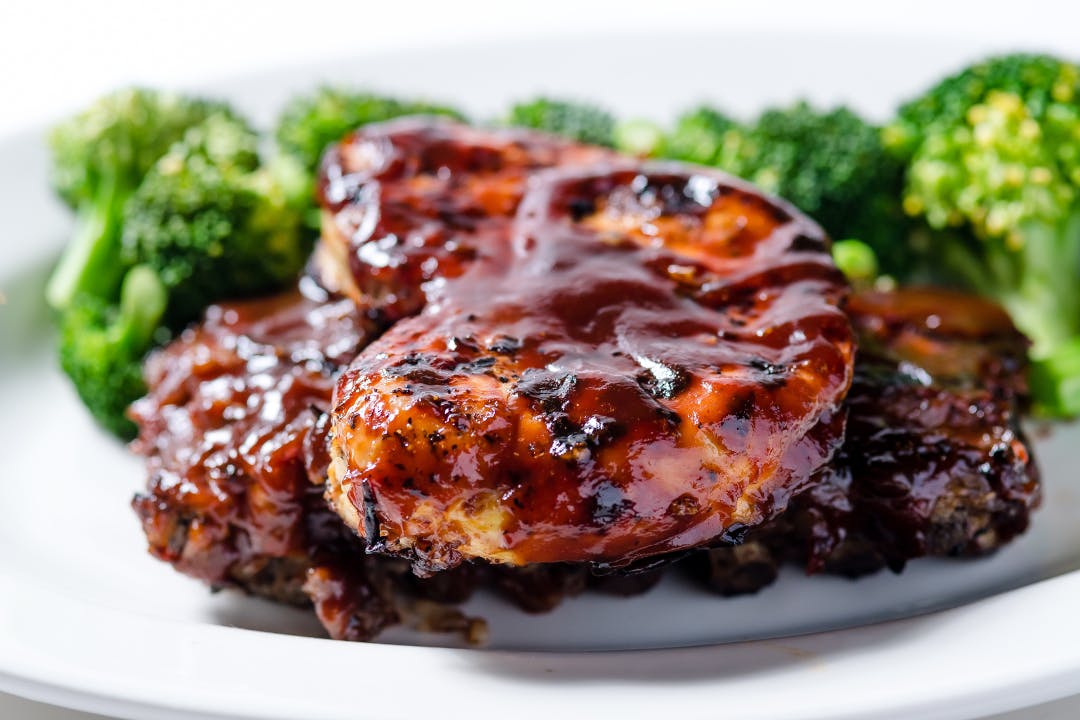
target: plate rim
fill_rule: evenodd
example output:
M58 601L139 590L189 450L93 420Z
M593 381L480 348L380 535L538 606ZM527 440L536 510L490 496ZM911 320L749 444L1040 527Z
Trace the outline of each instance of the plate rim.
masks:
M859 645L859 637L876 635L887 629L916 633L936 627L947 635L952 624L963 624L975 617L993 627L1009 628L1009 634L995 634L996 643L1007 641L1029 652L1012 655L1014 679L991 686L972 682L956 692L902 699L884 706L868 691L833 699L815 693L799 707L767 708L756 701L738 710L744 717L795 718L839 718L974 717L980 713L1010 710L1080 692L1080 642L1070 642L1052 631L1078 627L1058 598L1080 597L1080 574L1077 570L956 608L900 620L783 639L669 649L567 653L539 651L495 651L345 643L179 621L127 617L129 627L152 625L160 634L157 641L181 646L193 640L257 650L281 644L318 666L330 655L353 662L384 652L427 672L455 671L453 659L463 653L478 653L536 666L550 664L553 679L581 668L583 658L588 664L617 667L628 658L652 657L659 663L720 659L735 663L780 651L806 661L792 677L780 678L792 688L823 686L823 680L850 682L849 668L859 665L897 667L917 646ZM176 678L152 683L148 676L135 693L128 677L108 690L94 682L94 673L55 675L56 665L27 665L29 654L46 648L0 642L0 691L82 710L142 718L188 717L193 711L206 718L290 718L298 708L264 704L252 710L251 696L236 692L211 699L225 704L216 710L175 693ZM20 587L19 593L0 593L0 637L12 638L21 603L41 603L90 623L124 617L118 610L76 603L43 587L25 587L25 578L5 567L0 556L0 587ZM33 262L56 250L21 244L0 263L0 287ZM515 695L543 692L544 684L487 673L466 679ZM679 682L651 688L669 710L696 717L702 706L686 705ZM39 142L46 124L38 123L0 136L0 153L16 142ZM344 718L353 708L340 697L337 706L304 707L307 718ZM1044 649L1056 650L1057 669L1035 675L1036 638ZM1034 637L1017 628L1016 618L1030 613L1038 608L1040 625L1050 632ZM212 88L272 74L273 67L258 71L232 74L208 84ZM716 677L708 682L715 692L743 682L745 678ZM653 717L656 713L648 706L623 706L625 717ZM430 707L452 717L471 715L474 711L454 713L443 697ZM365 706L373 714L394 716L392 697L379 707ZM56 653L75 650L58 635L49 638ZM291 66L292 70L326 68L331 59ZM538 703L530 712L548 715L551 707ZM995 655L993 643L983 646L985 658ZM930 680L933 669L923 666L920 671ZM830 653L841 659L840 670L831 661ZM265 685L263 697L270 697L274 688ZM989 632L975 636L987 644ZM395 51L379 51L373 56L393 55ZM597 680L598 687L616 680ZM824 666L813 664L824 656ZM977 674L964 667L964 675ZM126 641L139 641L133 634Z
M76 709L151 720L181 717L282 720L298 716L330 720L352 716L356 694L364 694L364 707L372 716L401 717L401 689L384 684L357 682L353 669L391 665L431 678L429 692L412 699L409 716L435 711L447 718L475 717L476 708L459 700L512 701L522 719L549 717L552 712L574 713L582 709L582 693L635 693L634 702L618 704L622 718L654 718L661 709L675 716L706 717L707 700L727 693L726 713L777 720L874 719L973 717L1030 706L1080 692L1080 642L1068 642L1054 631L1070 625L1072 607L1059 598L1080 596L1080 572L1073 572L952 610L850 629L782 639L682 648L632 651L578 652L508 651L352 643L136 615L105 607L78 603L47 588L33 587L0 598L0 653L0 690ZM188 676L162 675L144 659L163 647L200 653ZM16 629L20 607L46 608L61 620L45 637ZM73 633L89 626L91 643L108 632L111 656L123 656L121 664L92 668L84 664L98 652ZM289 667L249 668L234 674L236 660L269 655L291 659ZM886 673L924 690L903 695L895 687L884 701L873 685ZM299 687L321 688L319 702L294 694L282 698L281 688L299 676ZM779 683L801 702L761 695L761 684ZM652 680L649 667L684 668L689 677ZM993 684L970 680L992 669L970 662L971 657L994 658ZM0 566L1 585L26 579ZM996 629L974 635L975 642L962 651L956 646L972 640L972 625ZM967 679L963 686L941 681L952 671ZM459 698L445 692L466 683L468 697ZM1038 618L1036 623L1014 622L1021 616ZM900 638L922 635L915 643ZM1002 674L999 658L1010 666Z

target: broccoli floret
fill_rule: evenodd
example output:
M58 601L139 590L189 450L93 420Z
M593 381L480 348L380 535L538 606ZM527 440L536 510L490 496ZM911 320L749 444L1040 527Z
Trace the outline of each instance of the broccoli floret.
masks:
M815 219L835 238L856 237L873 249L886 273L903 273L909 263L906 226L899 204L902 173L900 163L885 152L879 129L845 107L821 111L801 102L786 108L767 110L751 128L728 133L716 165L787 199Z
M457 119L465 119L459 111L447 106L420 101L406 101L339 87L326 86L311 94L295 97L286 106L279 118L275 134L276 139L281 149L298 160L309 173L314 173L326 146L342 139L348 132L366 124L414 114L446 116Z
M739 128L738 123L722 112L707 106L699 106L679 116L670 132L666 132L656 123L642 119L621 120L616 124L614 132L615 148L621 151L640 156L651 156L684 161L704 165L715 165L719 162L722 148L729 133Z
M154 343L168 305L167 291L156 268L138 264L143 258L123 252L122 237L125 209L150 168L192 128L216 118L218 122L240 123L227 105L153 90L131 89L109 94L55 129L49 138L54 160L53 181L58 193L78 211L76 230L47 286L47 300L60 314L60 361L86 406L101 424L122 437L132 437L135 427L124 415L129 404L144 392L140 361Z
M1076 384L1075 344L1080 332L1080 66L1047 56L1018 54L998 57L969 67L942 82L900 109L898 120L885 132L886 142L896 155L908 161L902 205L908 214L925 221L931 229L927 251L938 269L951 278L1002 302L1016 323L1033 341L1032 356L1040 376L1033 386L1040 407L1051 414L1080 414L1080 397L1063 389Z
M613 115L604 109L588 103L542 97L530 101L516 104L512 106L505 120L506 125L536 129L566 137L579 142L609 147L614 146L615 119Z
M143 266L138 266L128 271L122 282L119 304L113 305L97 296L85 294L77 295L62 316L59 337L59 354L62 368L71 379L81 399L97 420L111 432L128 439L134 436L135 426L125 415L128 405L146 392L140 362L153 343L154 334L165 310L166 299L165 290L155 272Z
M617 122L613 132L614 149L627 154L644 157L656 154L657 150L665 140L665 135L662 127L653 121L642 119L630 119Z
M188 128L214 113L229 112L222 104L174 94L142 89L128 89L105 96L82 112L56 127L48 137L53 156L53 185L62 198L77 210L77 228L47 286L46 297L51 306L58 310L66 309L76 295L84 293L105 297L115 297L125 270L119 259L119 225L123 205L149 168Z
M127 204L122 235L123 255L126 262L144 264L156 271L168 292L167 322L175 328L196 318L207 305L223 299L246 296L277 289L298 275L311 247L301 228L306 198L303 171L293 159L281 156L266 164L259 164L258 137L246 124L224 115L216 115L191 129L155 164Z
M1076 66L1050 56L1019 53L991 58L970 66L943 80L920 96L904 104L900 109L896 120L886 128L886 141L890 151L906 160L911 158L929 135L937 133L936 127L947 126L956 127L966 122L972 107L983 103L990 92L1006 93L1022 98L1029 111L1038 118L1048 113L1053 105L1069 102L1075 96Z
M663 157L705 165L718 165L723 161L722 150L729 135L739 127L737 123L724 113L706 106L702 106L680 115L671 131L658 145L654 153Z
M902 165L885 151L878 129L845 107L822 112L801 101L789 107L766 110L754 123L740 124L722 112L704 105L682 115L668 135L655 147L654 155L717 167L753 182L767 191L784 197L821 223L833 238L858 237L872 249L880 261L882 272L902 273L910 263L907 239L907 226L898 202Z
M325 86L310 94L295 97L288 102L278 119L275 136L279 148L286 155L294 159L303 169L304 192L307 202L304 219L308 237L316 237L320 231L321 215L314 203L316 172L325 148L332 143L339 141L349 132L367 124L409 115L434 115L464 120L465 116L456 109L439 104L413 100L407 101L341 87Z
M876 255L871 247L857 239L847 239L833 242L832 255L835 263L853 285L860 287L866 287L872 285L879 273L878 262Z

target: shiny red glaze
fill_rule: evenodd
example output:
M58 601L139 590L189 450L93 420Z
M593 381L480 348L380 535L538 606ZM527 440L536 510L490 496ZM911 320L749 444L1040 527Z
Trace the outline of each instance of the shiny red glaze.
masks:
M133 405L132 414L141 431L133 449L147 458L148 489L134 500L153 554L176 565L179 570L217 585L275 583L286 575L279 561L306 563L317 550L350 544L351 539L323 503L321 488L310 482L308 466L319 465L320 442L308 443L320 412L327 409L336 373L368 341L373 325L348 299L329 299L308 281L310 298L294 292L274 298L210 307L204 322L150 357L145 368L150 394ZM299 602L304 599L293 579L290 587L268 588L266 592Z
M1027 528L1030 513L1042 497L1038 469L1019 424L1029 395L1026 380L1028 342L1000 306L982 298L945 290L913 287L890 293L861 293L853 296L847 308L858 334L860 351L855 387L849 397L849 441L833 466L839 474L845 466L855 480L853 487L854 514L865 525L873 517L884 540L886 558L894 565L924 554L979 554L1003 545ZM969 509L965 524L955 518L966 505Z
M406 207L425 229L422 242L409 243L389 262L379 233L353 233L349 256L356 287L388 301L391 315L423 298L423 313L398 322L356 358L335 391L330 495L343 517L366 536L370 547L411 556L418 572L435 572L474 557L515 565L537 562L589 562L616 565L725 539L780 512L840 444L843 423L838 408L851 380L853 344L849 323L837 307L846 286L829 259L822 231L793 208L723 174L681 167L614 163L533 173L512 221L509 203L485 209L486 173L513 164L475 151L500 143L500 136L438 124L439 162L425 161L427 145L394 144L391 131L374 131L387 162L376 162L349 194L356 203L331 204L336 228L365 226L354 217L389 217L391 207ZM446 262L445 247L468 248L467 261ZM406 221L394 229L394 248L413 231ZM435 272L420 279L410 270L417 263ZM340 149L367 142L363 132Z
M325 211L321 251L332 256L341 291L368 306L378 307L388 322L419 312L427 302L427 292L437 288L444 278L458 277L469 264L496 248L501 252L513 216L533 170L560 165L577 165L614 157L609 150L581 145L534 132L509 129L490 131L430 118L407 118L362 128L327 150L320 174L319 193Z
M1019 423L1028 397L1025 379L1028 343L1001 308L984 299L940 289L912 287L891 292L862 292L851 297L846 306L859 342L853 385L844 404L849 414L844 444L807 490L795 497L781 517L749 530L740 545L714 547L693 556L686 565L698 579L723 595L754 592L776 579L780 565L787 560L803 566L810 573L823 571L855 577L887 568L899 572L909 560L923 556L977 556L995 551L1024 531L1040 498L1039 472Z

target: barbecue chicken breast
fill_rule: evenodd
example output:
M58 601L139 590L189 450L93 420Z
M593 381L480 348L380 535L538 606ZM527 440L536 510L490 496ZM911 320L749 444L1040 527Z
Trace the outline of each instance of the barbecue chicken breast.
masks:
M147 458L148 482L133 502L154 555L215 587L229 587L312 608L333 638L363 640L396 623L464 633L473 641L483 625L444 604L460 602L476 587L491 587L527 611L543 611L588 587L621 594L646 591L670 563L723 594L754 591L772 580L783 561L824 572L859 575L925 555L977 555L992 551L1023 531L1039 498L1038 472L1018 423L1026 405L1026 342L1001 309L980 299L929 289L857 294L842 303L860 345L852 382L850 324L836 311L845 287L829 262L820 230L789 207L721 174L682 166L647 165L533 132L475 130L445 121L410 119L365 128L328 152L322 170L323 238L297 293L211 307L205 318L146 361L147 396L131 409L141 431L133 449Z
M329 230L325 244L337 248L339 284L397 322L360 354L339 379L334 393L328 495L341 516L366 539L369 550L409 557L421 575L450 568L472 559L508 564L580 562L617 566L732 538L780 513L833 453L844 435L840 405L851 383L854 343L850 326L839 306L847 286L831 261L821 229L790 206L722 173L680 166L641 164L606 157L541 136L415 122L363 129L328 157L322 183ZM534 169L562 157L558 170Z

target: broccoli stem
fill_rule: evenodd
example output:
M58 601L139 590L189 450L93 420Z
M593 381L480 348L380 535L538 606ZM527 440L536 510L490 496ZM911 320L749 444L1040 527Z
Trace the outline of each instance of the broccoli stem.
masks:
M1026 222L1022 230L1023 243L1018 250L1022 268L1020 279L1007 287L1014 288L1003 295L1002 301L1018 325L1033 341L1032 355L1036 358L1049 357L1061 345L1070 341L1080 333L1080 285L1075 278L1080 261L1080 207L1060 224ZM1015 259L1008 266L1017 266Z
M77 226L73 238L66 247L46 286L46 300L56 310L66 310L77 295L86 294L104 298L113 297L123 274L123 266L120 255L120 217L125 193L120 192L115 181L102 182L96 195L80 205L77 215Z
M1075 338L1071 341L1062 344L1046 357L1033 360L1030 376L1031 390L1036 402L1037 409L1044 414L1053 417L1066 417L1080 414L1080 338Z
M151 346L154 335L164 315L167 304L167 290L155 271L143 264L132 268L124 277L120 296L119 313L112 329L115 341L124 347L143 353Z
M101 425L122 438L129 439L135 435L135 425L126 415L128 406L147 391L141 370L143 357L155 344L155 336L166 307L166 291L158 275L147 266L135 266L125 276L117 297L109 300L89 295L77 295L69 308L60 317L59 349L61 366L72 382L81 399Z
M942 264L947 271L946 275L954 275L963 283L981 295L998 296L1000 288L1010 286L1000 277L1000 273L988 272L988 268L993 268L992 264L983 262L982 258L960 238L950 238L948 242L943 242L933 248L940 258Z
M618 151L633 155L646 157L654 154L661 145L664 138L662 129L655 123L642 119L636 119L619 122L615 126L613 135L614 145Z
M995 240L988 246L985 267L988 277L976 287L997 298L1007 309L1018 327L1032 340L1030 384L1035 407L1044 415L1062 417L1080 414L1080 284L1075 280L1080 264L1080 206L1059 223L1031 221L1023 224L1020 234L1022 242L1018 248L1009 248L1004 240Z

